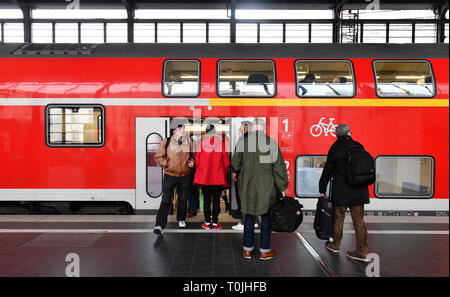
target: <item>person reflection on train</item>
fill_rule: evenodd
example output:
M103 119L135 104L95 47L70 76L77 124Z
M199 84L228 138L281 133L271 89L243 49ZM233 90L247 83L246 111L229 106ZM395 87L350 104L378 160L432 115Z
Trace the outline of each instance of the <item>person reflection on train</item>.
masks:
M195 163L192 154L192 142L186 133L183 124L179 124L173 132L172 136L163 140L154 158L158 165L163 167L164 171L162 200L156 218L156 224L154 229L154 233L161 235L166 226L170 207L173 199L175 186L177 189L178 196L177 213L177 219L179 228L186 228L187 207L186 202L188 192L191 185L191 168L193 168Z
M221 229L222 225L218 223L220 211L220 199L222 191L226 188L228 188L228 182L227 175L230 165L229 155L225 147L225 143L221 136L216 134L215 125L209 124L206 128L206 133L197 148L196 157L196 172L194 180L194 184L198 185L201 187L203 194L204 211L205 221L202 225L202 228L209 230L211 229L216 230ZM211 215L211 201L212 199L213 210Z

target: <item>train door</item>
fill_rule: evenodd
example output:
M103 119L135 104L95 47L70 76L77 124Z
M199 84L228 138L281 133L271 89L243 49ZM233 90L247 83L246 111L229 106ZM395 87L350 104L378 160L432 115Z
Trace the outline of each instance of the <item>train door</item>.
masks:
M162 192L162 182L163 174L162 167L159 167L154 160L154 156L163 140L167 136L169 129L169 118L138 118L136 120L136 209L141 210L158 209L160 204Z

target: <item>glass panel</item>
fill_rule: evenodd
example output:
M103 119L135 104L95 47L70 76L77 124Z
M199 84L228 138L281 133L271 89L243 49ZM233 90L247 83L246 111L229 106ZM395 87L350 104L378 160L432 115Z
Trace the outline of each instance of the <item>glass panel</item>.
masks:
M435 43L436 41L436 25L434 24L416 24L415 29L415 43Z
M386 24L369 24L365 23L363 27L363 43L386 43Z
M229 43L230 41L230 24L210 24L209 27L209 43Z
M100 23L84 23L82 24L81 25L81 43L103 43L104 41L104 25Z
M283 25L281 24L261 24L260 27L260 34L261 34L260 38L260 42L263 43L282 43L283 41Z
M434 160L430 157L378 157L376 160L376 176L375 191L377 197L414 197L431 198L433 191L434 175L433 177L434 167Z
M228 17L226 9L135 9L135 18L138 19L227 19Z
M32 26L32 42L35 43L52 43L52 24L50 23L33 23Z
M393 62L389 61L374 61L377 86L377 94L381 97L433 97L435 92L434 88L433 79L430 66L427 62L403 62L397 61Z
M256 43L257 41L257 24L237 24L236 27L236 42L239 43Z
M296 161L296 197L309 197L313 198L320 197L319 188L319 182L327 157L328 156L299 156ZM329 191L330 185L328 185L327 190L327 195L329 195Z
M332 24L312 24L311 33L311 42L314 43L332 43L333 29Z
M127 11L124 9L88 9L82 8L84 9L32 9L32 17L35 19L97 19L101 18L108 19L127 19Z
M164 71L165 71L163 85L163 91L165 96L186 96L193 97L198 96L200 92L199 79L199 68L200 66L198 61L187 61L180 60L176 61L166 61Z
M49 144L62 145L68 144L73 145L83 145L102 144L102 109L98 107L50 107L47 115L48 121Z
M160 196L162 192L162 187L163 171L162 167L158 166L158 165L154 159L155 155L159 148L163 139L162 136L156 133L151 133L147 138L147 147L146 151L147 161L147 192L150 197L155 198Z
M127 41L127 32L128 34L127 28L127 24L125 23L108 23L107 26L107 30L106 35L107 39L106 42L111 43L126 43Z
M206 24L202 24L200 23L198 24L184 24L183 27L183 42L186 43L205 43L206 41Z
M275 95L274 64L270 61L219 61L219 75L218 92L220 96L235 97L271 97Z
M346 61L297 61L296 65L297 85L297 92L299 97L354 97L355 89L352 70L351 63Z
M289 43L308 43L309 41L309 28L308 24L287 24L286 27L286 42Z
M154 43L155 41L155 24L151 23L138 23L134 24L134 42L137 43Z
M157 42L160 43L179 43L180 41L180 24L176 23L159 23L157 27L157 32L158 30L157 37Z
M78 24L76 23L56 23L55 26L55 42L58 43L77 43L78 41Z
M410 24L390 24L389 31L389 43L412 43L412 25Z
M4 23L4 30L3 34L4 34L3 38L5 43L23 43L24 41L24 28L23 23Z
M275 9L236 9L236 18L239 19L333 19L333 10L313 10Z

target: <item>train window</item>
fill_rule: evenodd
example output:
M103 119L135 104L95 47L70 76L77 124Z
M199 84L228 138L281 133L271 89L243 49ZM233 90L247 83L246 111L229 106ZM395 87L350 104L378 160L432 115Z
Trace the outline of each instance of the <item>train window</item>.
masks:
M276 94L275 71L275 66L272 60L221 60L218 64L218 95L222 97L272 97Z
M296 160L295 190L297 197L308 198L316 198L320 197L319 188L319 182L327 157L326 155L306 155L302 156L298 156ZM326 192L329 194L329 184Z
M335 60L300 60L296 62L296 69L297 93L299 97L354 97L356 92L353 67L351 61Z
M163 140L162 136L157 133L153 133L148 135L146 143L147 147L147 155L146 153L147 159L146 163L147 165L146 173L147 183L147 193L150 197L155 198L160 196L162 192L163 169L157 164L154 158L156 153L158 150Z
M434 169L435 163L433 158L429 156L378 156L376 159L376 171L375 196L381 198L394 198L398 197L403 198L432 198L434 190Z
M75 105L66 106L58 105L51 105L46 107L46 122L47 128L46 139L49 146L61 147L74 146L93 146L98 147L104 145L104 108L101 106Z
M169 97L197 97L200 93L200 62L196 60L168 60L164 62L163 95Z
M431 66L427 61L380 61L378 60L373 62L376 79L375 78L377 94L380 97L435 97L435 92L434 81Z

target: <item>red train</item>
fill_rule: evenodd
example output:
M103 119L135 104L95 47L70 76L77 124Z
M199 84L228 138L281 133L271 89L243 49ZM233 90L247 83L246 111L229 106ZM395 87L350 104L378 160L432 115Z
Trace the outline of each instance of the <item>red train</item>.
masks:
M449 45L337 44L180 44L110 44L73 46L67 45L5 44L0 46L0 202L18 201L57 206L61 202L74 212L73 205L88 202L123 202L138 213L154 213L160 203L162 171L153 161L152 157L161 140L169 134L171 121L178 116L190 120L187 130L198 137L205 128L205 122L212 121L229 141L231 152L237 141L240 122L258 117L267 119L268 132L277 138L284 155L290 178L288 194L300 198L306 209L314 209L318 192L318 179L329 148L334 141L334 127L341 122L352 127L354 137L376 158L377 181L370 191L372 199L366 210L371 214L421 215L426 214L449 215Z

